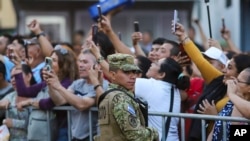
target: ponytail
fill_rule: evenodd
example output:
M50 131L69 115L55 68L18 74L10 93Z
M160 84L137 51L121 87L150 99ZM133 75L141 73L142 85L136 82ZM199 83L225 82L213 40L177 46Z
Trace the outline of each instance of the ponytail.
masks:
M189 77L184 75L181 73L178 78L176 85L177 88L183 90L185 90L189 88L190 86L190 78Z

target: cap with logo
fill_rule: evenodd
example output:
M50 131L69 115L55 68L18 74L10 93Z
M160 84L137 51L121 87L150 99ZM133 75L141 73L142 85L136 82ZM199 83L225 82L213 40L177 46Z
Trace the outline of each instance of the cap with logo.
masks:
M108 56L108 60L110 67L120 69L124 71L139 71L141 72L140 68L134 63L134 57L132 55L117 53L115 54L113 54Z

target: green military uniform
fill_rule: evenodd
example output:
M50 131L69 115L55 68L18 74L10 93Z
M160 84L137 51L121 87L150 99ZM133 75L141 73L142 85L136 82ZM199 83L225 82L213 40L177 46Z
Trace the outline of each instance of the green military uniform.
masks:
M94 138L97 141L125 141L129 140L134 141L149 141L158 140L158 132L153 128L145 127L145 123L141 110L140 112L139 104L137 103L130 97L128 95L134 96L134 94L123 87L115 84L110 84L109 89L119 89L122 91L113 91L106 95L104 99L100 102L99 107L99 118L98 122L100 127L100 135ZM115 67L124 71L141 71L134 63L133 56L129 55L121 54L115 54L107 57L110 65L110 66Z

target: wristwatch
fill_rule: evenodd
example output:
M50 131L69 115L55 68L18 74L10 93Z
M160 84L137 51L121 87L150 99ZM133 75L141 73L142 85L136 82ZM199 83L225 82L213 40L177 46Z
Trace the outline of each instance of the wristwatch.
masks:
M40 36L45 36L45 34L46 33L42 32L38 34L37 33L36 37L38 40Z
M100 64L104 59L104 57L100 56L102 57L100 57L97 59L97 63Z

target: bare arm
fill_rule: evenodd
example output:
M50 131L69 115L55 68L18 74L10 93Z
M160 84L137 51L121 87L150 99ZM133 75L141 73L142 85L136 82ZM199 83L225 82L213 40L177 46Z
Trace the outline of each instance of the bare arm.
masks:
M42 35L38 37L38 40L40 44L41 48L42 51L44 56L50 56L52 51L53 51L53 47L51 43L49 41L45 36ZM33 20L28 26L29 29L36 35L38 35L42 33L43 31L41 30L39 22L37 20Z
M73 95L73 91L69 89L70 90L68 90L63 87L58 87L57 89L58 93L60 93L64 98L65 99L66 99L68 103L75 107L76 109L81 110L81 111L86 110L93 106L95 103L95 99L90 97L84 97L80 98L80 97L74 94Z
M232 40L231 38L230 31L227 29L223 30L221 30L221 35L227 43L229 48L233 51L237 53L241 53L241 50L237 47L236 46Z
M111 77L109 73L109 65L107 61L102 58L100 51L100 49L96 46L92 40L87 40L87 44L86 44L88 48L93 53L96 58L99 65L100 65L103 72L108 79L111 80Z
M133 46L135 50L135 55L140 55L146 57L145 53L143 51L140 46L138 42L141 40L142 40L142 33L138 32L134 32L131 37L132 37L133 45Z
M202 44L205 50L206 50L210 47L209 46L207 42L208 40L206 36L200 23L198 20L195 20L195 22L198 27L201 39L202 39Z
M133 54L130 50L119 38L115 33L112 28L110 22L110 21L107 17L103 16L102 17L102 21L100 21L99 26L101 31L103 31L109 38L117 52L122 53L129 54L133 55Z
M51 100L52 99L56 106L59 106L67 103L66 99L59 93L60 92L55 89L51 88L51 86L49 86L49 92L48 92L50 96Z
M229 94L230 101L231 100L234 104L234 105L244 117L250 119L250 110L249 112L250 106L250 102L246 100L235 94Z

